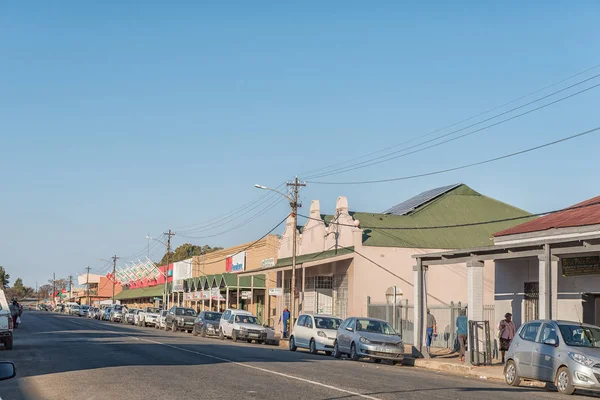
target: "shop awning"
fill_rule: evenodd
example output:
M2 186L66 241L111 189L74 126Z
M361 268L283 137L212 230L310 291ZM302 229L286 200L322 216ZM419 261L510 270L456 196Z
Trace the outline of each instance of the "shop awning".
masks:
M164 285L157 285L157 286L142 288L131 289L127 289L123 290L115 296L115 300L122 300L143 298L154 297L162 297L164 293Z

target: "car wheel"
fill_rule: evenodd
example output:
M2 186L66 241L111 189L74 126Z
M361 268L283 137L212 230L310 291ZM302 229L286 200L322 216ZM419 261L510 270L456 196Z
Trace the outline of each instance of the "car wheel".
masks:
M200 336L204 338L205 336L206 338L206 333L204 329L202 329L200 333Z
M263 344L266 342L263 340L258 340L257 343L262 345Z
M330 351L325 351L325 353L327 356L331 356L332 354L332 352Z
M315 339L311 339L309 346L309 350L311 354L317 354L318 352L316 348L316 344L314 340Z
M352 343L351 346L350 359L353 361L358 361L359 359L359 357L356 350L356 346L355 343Z
M401 363L400 361L392 361L392 365L397 365Z
M373 359L374 364L375 363L379 363L377 364L381 363L381 359Z
M509 360L506 365L504 371L504 375L505 381L508 385L513 386L519 386L521 382L521 379L518 374L516 364L513 360Z
M198 331L197 333L195 326L192 331L193 336L198 336Z
M165 321L164 330L164 331L168 331L168 326L166 322Z
M143 327L148 327L149 326L145 321L143 324Z
M248 344L249 343L252 343L252 339L247 339Z
M555 384L557 388L559 393L563 394L570 395L574 393L575 389L573 385L571 375L569 369L566 367L561 367L558 371L556 376L556 380Z
M173 332L177 332L178 329L175 322L173 322L171 326L172 333Z
M336 342L334 342L333 357L338 359L341 358L341 354L339 350L338 344L337 340Z
M13 348L13 338L11 337L12 338L8 338L4 341L4 345L6 349L7 350L12 350Z
M295 339L294 336L291 336L289 342L289 349L292 351L296 351L297 349L297 347L295 343Z
M235 328L232 332L232 340L233 342L237 342L237 334Z
M223 340L225 339L225 336L223 331L221 327L219 334L220 339Z

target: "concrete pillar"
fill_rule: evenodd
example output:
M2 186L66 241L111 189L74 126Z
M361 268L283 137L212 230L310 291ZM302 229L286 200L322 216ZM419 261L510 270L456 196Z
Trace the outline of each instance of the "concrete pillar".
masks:
M426 331L426 297L425 272L427 267L422 265L421 259L417 257L417 265L413 267L414 273L414 282L415 284L414 291L414 348L413 355L419 357L424 355L428 357L424 348L424 338Z
M467 273L468 295L468 319L474 321L483 321L483 280L484 262L482 261L471 260L467 262Z
M539 275L539 319L557 319L558 317L557 309L558 295L558 261L552 257L550 245L546 244L544 248L544 254L538 256L539 263L539 267L538 271Z
M558 314L558 281L559 261L553 259L551 263L551 296L550 294L551 302L551 318L557 320L561 317Z

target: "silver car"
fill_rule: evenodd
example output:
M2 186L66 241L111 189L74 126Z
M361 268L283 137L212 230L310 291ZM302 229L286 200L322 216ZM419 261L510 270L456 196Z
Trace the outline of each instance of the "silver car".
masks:
M511 344L508 351L504 374L506 383L513 386L518 386L522 379L528 379L554 383L560 393L571 394L577 389L600 390L600 328L596 326L568 321L537 320L528 322L521 326Z
M329 315L323 315L301 314L297 320L289 339L289 347L292 352L299 348L304 348L309 349L312 354L316 354L320 351L324 351L327 355L331 355L333 350L334 344L337 334L337 330L343 321L341 319L333 317Z
M155 327L157 329L165 329L166 323L166 317L168 313L168 310L161 310L159 314L159 316L156 320Z
M338 358L347 353L352 360L357 361L362 357L369 358L378 364L382 360L390 360L394 364L401 362L404 358L404 346L401 338L386 321L371 318L353 317L345 320L338 329L333 351L333 357Z

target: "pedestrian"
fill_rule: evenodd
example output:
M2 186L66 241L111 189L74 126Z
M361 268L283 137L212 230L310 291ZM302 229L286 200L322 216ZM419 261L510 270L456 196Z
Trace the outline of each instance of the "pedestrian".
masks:
M459 357L461 362L465 362L465 352L467 340L468 332L468 319L466 315L466 310L461 310L459 315L456 321L457 335L460 349L459 350Z
M279 320L279 325L283 320L283 338L287 338L288 336L288 324L290 317L290 312L286 306L283 311L282 315Z
M431 313L429 308L427 311L427 329L426 331L427 337L426 341L427 351L428 354L431 354L430 351L431 344L434 336L437 336L437 323L435 318Z
M500 343L500 348L502 360L502 364L506 363L505 362L505 354L508 350L510 346L511 342L514 337L516 332L514 322L512 322L512 313L505 313L505 319L500 321L498 328L498 336Z
M9 304L9 308L13 322L13 327L16 328L18 327L19 310L18 303L16 299L13 299L11 303Z

